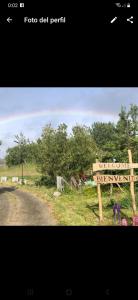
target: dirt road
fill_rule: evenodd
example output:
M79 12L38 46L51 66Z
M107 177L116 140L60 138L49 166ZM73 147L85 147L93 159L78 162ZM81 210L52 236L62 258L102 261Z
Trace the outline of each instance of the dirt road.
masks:
M11 225L56 225L56 222L51 214L50 210L46 203L44 203L40 200L29 193L21 191L22 190L17 189L14 187L0 187L0 226Z

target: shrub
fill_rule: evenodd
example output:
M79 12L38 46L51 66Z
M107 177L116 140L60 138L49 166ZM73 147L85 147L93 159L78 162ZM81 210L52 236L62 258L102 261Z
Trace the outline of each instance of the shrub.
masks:
M116 201L120 203L122 209L123 208L130 208L131 206L131 200L128 198L124 198L120 201ZM115 203L116 202L115 199L111 199L108 205L106 206L109 207L113 207L113 206Z
M115 203L115 200L114 199L110 199L110 203L109 203L112 207Z
M122 199L121 203L121 207L124 208L130 208L131 206L131 202L129 198L125 198L123 199Z
M55 185L55 181L49 176L47 175L45 176L41 176L41 178L40 178L35 181L35 185L38 186L51 186Z

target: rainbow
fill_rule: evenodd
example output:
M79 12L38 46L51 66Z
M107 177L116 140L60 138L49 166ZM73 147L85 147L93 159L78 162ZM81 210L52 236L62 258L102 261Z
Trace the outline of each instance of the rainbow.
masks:
M4 124L15 121L28 119L48 116L52 116L51 117L55 115L56 116L77 116L88 117L99 116L99 122L100 120L100 116L111 116L116 118L119 115L111 112L101 112L94 110L90 110L68 109L49 109L47 110L35 111L24 113L12 114L3 116L0 116L0 124Z

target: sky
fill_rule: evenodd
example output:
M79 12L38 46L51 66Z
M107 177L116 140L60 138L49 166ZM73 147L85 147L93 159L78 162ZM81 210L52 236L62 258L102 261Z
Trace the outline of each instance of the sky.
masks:
M116 123L118 119L118 115L122 105L129 109L130 104L138 104L138 88L0 88L0 139L3 143L0 147L0 158L4 158L7 148L15 146L14 140L14 136L22 132L30 141L34 141L41 136L42 128L50 122L55 129L59 124L65 122L68 126L68 133L71 133L72 126L79 124L84 124L88 126L95 122L108 122L110 121Z

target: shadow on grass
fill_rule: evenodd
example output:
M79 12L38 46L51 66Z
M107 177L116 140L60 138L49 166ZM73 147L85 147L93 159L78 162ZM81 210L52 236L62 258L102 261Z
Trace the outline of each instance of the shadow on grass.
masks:
M95 216L99 218L99 214L95 211L99 209L99 205L97 204L94 205L87 205L86 207L90 209L94 214Z
M90 209L94 214L98 219L99 217L99 212L98 214L99 206L98 204L93 204L95 205L87 205L86 207ZM131 217L127 217L129 216L125 213L121 211L121 219L124 218L126 218L128 222L129 225L132 224L132 219ZM110 211L112 208L112 206L108 205L104 207L103 208L103 212L104 210L108 211L106 210ZM109 220L111 217L114 225L114 216L112 213L112 217L110 216L109 215Z
M16 190L18 188L14 187L0 187L0 194L2 194L6 192L12 192Z

